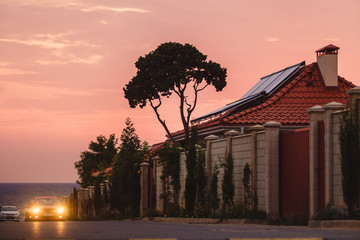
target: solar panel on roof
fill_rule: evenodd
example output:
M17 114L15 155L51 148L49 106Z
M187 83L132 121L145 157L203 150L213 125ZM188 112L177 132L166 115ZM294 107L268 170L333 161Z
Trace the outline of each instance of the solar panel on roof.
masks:
M239 105L252 99L260 95L261 94L257 94L252 96L251 96L247 98L242 98L232 103L228 104L227 105L223 107L213 111L194 120L194 121L200 119L205 118L209 116L215 115L217 114L225 111Z
M259 96L263 93L269 94L273 91L296 71L302 66L306 64L304 61L300 63L289 67L261 78L259 82L258 82L240 99L221 108L211 112L198 118L192 121L195 121L209 117L220 113L250 101L255 98Z
M301 66L305 64L305 62L301 62L301 63L291 66L279 71L261 78L259 82L246 93L242 98L246 98L255 94L262 93L260 92L264 92L267 94L274 90L275 89L285 80L290 76Z

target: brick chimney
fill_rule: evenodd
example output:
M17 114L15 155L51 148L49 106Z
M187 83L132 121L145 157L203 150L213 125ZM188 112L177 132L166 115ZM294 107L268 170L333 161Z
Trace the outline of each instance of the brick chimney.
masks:
M327 87L337 87L338 85L338 49L340 48L331 44L327 46L320 49L316 51L317 57L317 62L321 72L324 82Z

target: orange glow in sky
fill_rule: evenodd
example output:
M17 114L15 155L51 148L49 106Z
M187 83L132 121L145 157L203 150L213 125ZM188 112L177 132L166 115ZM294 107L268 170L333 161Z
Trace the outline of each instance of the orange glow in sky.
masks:
M107 136L113 132L119 137L124 126L126 117L130 117L141 140L152 144L165 140L165 133L151 108L131 109L123 95L122 87L136 74L135 63L139 56L143 56L156 48L160 44L168 41L193 44L211 60L219 63L228 69L227 87L221 92L209 89L201 93L197 107L192 117L197 117L237 100L255 84L261 77L305 60L309 64L316 61L315 51L329 44L339 46L339 75L360 86L360 0L339 1L333 0L277 0L273 1L263 0L256 1L248 0L145 0L14 0L0 2L0 182L74 182L77 178L74 162L80 160L80 153L87 149L89 142L101 134ZM182 126L179 120L177 101L173 100L162 111L171 131L179 130Z

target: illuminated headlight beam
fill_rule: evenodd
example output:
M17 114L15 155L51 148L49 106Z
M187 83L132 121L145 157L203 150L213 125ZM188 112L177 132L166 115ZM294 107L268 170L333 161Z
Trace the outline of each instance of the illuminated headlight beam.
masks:
M63 213L64 212L64 208L61 207L57 209L58 213Z

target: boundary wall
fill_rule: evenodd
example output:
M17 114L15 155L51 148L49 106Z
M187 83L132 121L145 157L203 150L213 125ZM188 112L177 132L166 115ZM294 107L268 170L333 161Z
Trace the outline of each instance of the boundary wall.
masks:
M279 199L279 132L281 124L274 122L269 122L263 126L257 125L251 128L251 134L241 135L238 131L231 130L225 133L225 138L219 140L217 136L211 135L206 138L208 148L202 149L206 154L206 168L208 179L211 179L212 172L215 166L219 166L224 163L227 155L231 154L233 158L234 168L233 176L234 184L234 202L239 202L243 200L244 192L242 181L243 175L243 170L246 163L249 163L252 173L251 177L252 183L252 190L257 193L258 201L258 209L263 210L274 217L279 216L279 207L277 203ZM160 178L163 167L157 165L157 158L154 158L154 163L156 174L156 209L162 213L164 204L161 195L164 191L164 184ZM179 202L180 206L184 206L184 191L186 172L185 161L186 157L184 153L181 153L180 162L180 191ZM221 188L224 171L223 173L223 168L219 168L220 172L218 178L219 178L218 187L219 196L223 195L222 194Z
M280 218L280 156L279 151L280 147L279 135L281 124L276 122L269 122L262 125L257 125L250 127L250 133L241 135L236 130L231 130L225 133L222 139L214 135L206 136L206 147L201 151L205 151L206 161L206 173L208 177L208 185L209 187L214 166L223 164L228 155L232 154L234 165L233 175L234 187L234 202L242 201L244 193L242 182L244 165L249 162L251 170L251 184L252 192L257 194L258 202L258 209L266 211L268 219ZM339 211L346 211L346 206L343 200L339 134L342 115L346 105L335 102L331 102L322 106L315 106L307 110L310 115L309 138L309 211L307 215L311 217L315 216L318 210L327 205L333 206ZM85 216L95 216L95 212L93 207L94 187L91 186L77 190L77 216L80 220ZM158 157L153 157L153 164L152 174L154 183L156 187L155 197L156 201L156 210L162 212L164 208L164 200L160 197L166 189L161 179L162 167L157 164ZM149 208L150 185L148 176L141 176L141 195L140 212L142 216ZM184 206L184 191L186 172L185 162L186 156L182 153L180 159L180 183L179 202L180 206ZM350 97L349 105L353 106L360 103L360 87L356 87L347 91ZM218 187L219 197L221 198L221 188L224 170L220 168ZM101 195L108 194L109 186L107 181L101 185ZM319 174L320 163L320 157L324 157L325 163L323 168L324 176ZM141 173L149 173L149 163L141 164ZM319 125L324 126L324 131L319 130ZM110 211L108 204L104 211Z
M280 168L280 162L279 149L281 148L279 138L279 133L281 124L276 122L269 122L262 125L257 125L250 127L250 133L243 135L236 131L232 130L225 133L224 138L220 139L218 136L210 135L205 138L207 144L204 150L206 153L206 172L209 180L215 165L219 165L224 162L227 155L231 153L234 163L234 169L233 176L235 197L234 195L234 202L241 201L244 192L242 184L243 170L246 163L249 163L252 172L251 179L251 186L254 194L256 192L258 199L258 209L266 211L268 218L278 218L280 215ZM319 210L323 210L323 206L332 206L341 212L346 212L346 206L343 200L342 186L341 181L341 167L340 146L339 137L341 118L346 107L343 103L331 102L322 106L315 106L307 110L310 115L309 138L309 213L305 214L312 218ZM156 189L156 210L162 212L163 210L161 202L164 201L160 197L162 186L162 182L160 179L161 171L154 160L154 164L157 174L155 179ZM180 179L181 185L179 202L180 206L184 206L183 195L185 183L186 170L185 165L185 154L182 154L180 160ZM360 98L360 87L356 87L347 91L350 97L349 105L359 104ZM219 196L221 196L221 187L223 176L223 169L220 168L219 180L218 184ZM325 173L322 177L319 173L321 155L325 160L324 169L320 169ZM325 127L324 131L319 131L319 124Z

